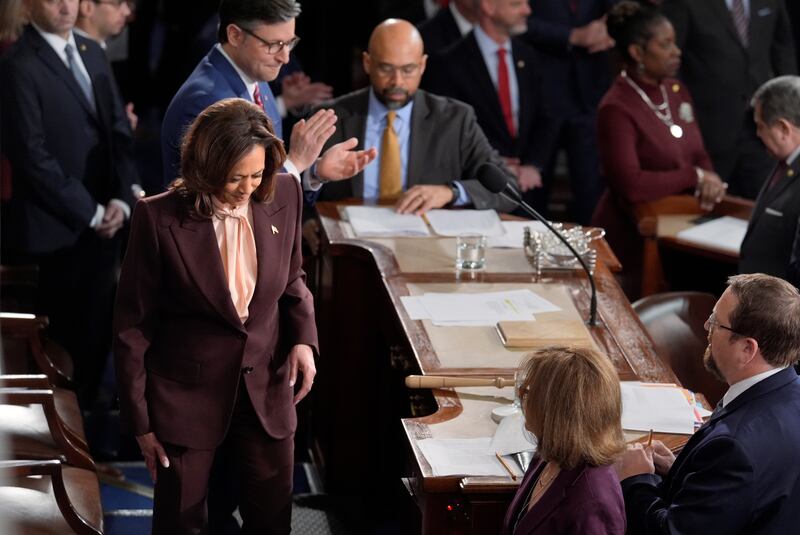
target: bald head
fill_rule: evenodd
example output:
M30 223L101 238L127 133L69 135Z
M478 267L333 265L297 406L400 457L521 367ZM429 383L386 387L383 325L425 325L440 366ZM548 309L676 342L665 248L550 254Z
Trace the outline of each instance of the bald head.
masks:
M422 38L416 28L409 22L399 19L387 19L375 28L370 38L367 51L363 56L363 66L370 79L375 96L390 109L397 109L408 103L413 97L418 88L426 63Z

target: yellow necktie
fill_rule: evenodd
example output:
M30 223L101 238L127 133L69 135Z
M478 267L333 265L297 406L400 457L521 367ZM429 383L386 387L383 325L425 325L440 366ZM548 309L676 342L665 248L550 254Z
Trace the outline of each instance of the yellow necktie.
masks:
M397 136L393 128L393 124L396 114L394 111L389 111L386 116L386 126L384 130L381 143L380 166L380 188L379 195L381 199L390 199L398 197L401 192L402 187L401 176L401 163L399 141Z

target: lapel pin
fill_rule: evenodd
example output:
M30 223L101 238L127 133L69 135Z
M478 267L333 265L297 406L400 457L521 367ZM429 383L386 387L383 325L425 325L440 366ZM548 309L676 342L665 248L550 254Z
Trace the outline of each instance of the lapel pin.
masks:
M521 69L525 67L525 63L524 60L521 60L517 61L517 66L520 70Z
M795 173L793 169L789 169L787 172L787 175L790 177L794 176Z
M80 47L79 46L81 52L85 52L87 49L86 45L85 44L81 44Z
M279 230L273 225L271 225L271 228L273 235L278 234L279 234Z
M674 83L672 86L672 90L674 93L678 93L680 90L680 86L678 83Z

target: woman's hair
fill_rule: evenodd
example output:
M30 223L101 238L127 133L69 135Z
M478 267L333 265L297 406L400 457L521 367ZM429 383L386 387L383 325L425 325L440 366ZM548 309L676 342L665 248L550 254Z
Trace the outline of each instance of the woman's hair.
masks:
M636 63L627 50L631 44L638 44L644 47L653 36L653 27L667 19L657 8L630 0L623 0L610 9L606 21L608 34L615 40L615 46L624 61L628 63Z
M610 465L624 449L624 438L621 426L621 396L618 376L614 366L607 357L594 350L582 348L553 346L541 349L529 354L520 369L519 395L527 426L538 439L538 454L543 460L556 463L563 469L571 469L583 462L593 466Z
M222 192L236 163L244 157L256 146L262 146L266 152L262 182L252 195L259 203L271 200L274 189L274 175L282 166L286 156L282 141L274 135L271 122L261 108L244 99L230 98L212 104L197 116L186 131L181 148L181 175L169 187L193 202L190 214L203 219L211 218L215 211L213 197Z
M0 41L16 41L22 33L24 26L27 21L27 10L22 0L3 0L0 4Z

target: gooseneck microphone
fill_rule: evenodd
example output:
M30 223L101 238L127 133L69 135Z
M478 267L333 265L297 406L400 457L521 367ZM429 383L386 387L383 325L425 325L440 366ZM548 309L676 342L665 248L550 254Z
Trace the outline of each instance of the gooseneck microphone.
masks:
M521 194L511 182L512 178L494 164L487 162L481 165L477 170L476 177L483 187L492 193L497 194L514 203L535 219L539 221L550 231L562 241L580 263L586 273L589 280L591 289L590 310L588 324L593 327L597 325L597 292L594 278L587 264L583 258L560 232L555 229L544 217L522 199Z

